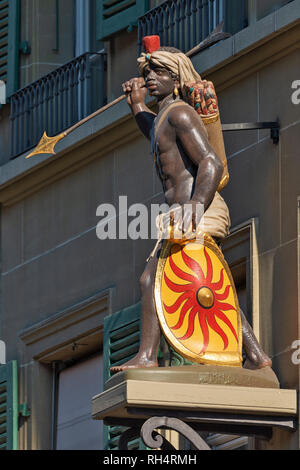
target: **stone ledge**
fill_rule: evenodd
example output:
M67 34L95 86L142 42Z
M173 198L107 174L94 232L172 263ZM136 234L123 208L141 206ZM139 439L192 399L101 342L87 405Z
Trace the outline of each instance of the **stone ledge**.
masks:
M131 369L114 375L105 383L105 391L128 380L150 381L188 384L204 384L241 386L263 388L275 388L279 389L280 385L276 376L272 369L268 367L258 370L250 370L236 367L205 365L199 366L162 367L147 369Z
M247 53L251 50L257 49L263 44L280 35L289 29L293 28L300 20L300 0L295 0L290 3L282 7L257 21L250 24L247 28L243 29L230 38L220 42L213 46L194 56L192 60L196 68L202 72L203 76L209 74L217 68L223 67L227 63L232 61Z
M108 418L131 418L128 409L135 408L168 409L173 411L216 412L265 416L297 416L297 395L295 390L286 390L274 388L250 387L228 385L160 382L153 380L127 380L113 387L94 397L92 401L92 418L102 420Z

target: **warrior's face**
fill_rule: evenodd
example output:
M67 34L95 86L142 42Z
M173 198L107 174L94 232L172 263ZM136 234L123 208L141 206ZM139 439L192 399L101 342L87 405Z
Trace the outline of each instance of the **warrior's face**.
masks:
M147 64L144 70L144 76L147 88L152 96L156 97L158 101L159 101L172 94L175 86L175 82L171 74L167 69L150 64Z

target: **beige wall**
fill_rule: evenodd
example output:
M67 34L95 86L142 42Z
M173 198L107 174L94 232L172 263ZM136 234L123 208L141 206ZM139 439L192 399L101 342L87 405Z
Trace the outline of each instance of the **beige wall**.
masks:
M100 203L114 203L117 207L119 195L128 195L129 204L151 199L154 194L152 158L143 158L145 151L143 139L139 137L131 144L127 144L100 158L95 155L95 160L66 178L61 179L47 186L13 206L3 208L2 240L3 254L3 307L5 314L3 325L3 333L5 337L14 337L15 333L54 314L99 291L113 285L116 287L115 309L134 303L139 299L138 286L138 276L141 272L141 266L152 246L151 240L143 250L143 242L134 244L131 240L119 241L100 241L96 236L96 226L100 219L96 217L96 209ZM8 351L9 356L15 356L18 352L16 343L9 340Z
M20 0L21 12L21 19L20 42L27 41L30 47L30 54L25 55L20 52L19 89L24 87L73 59L74 55L74 4L73 0L64 0L60 2L59 19L59 49L55 52L56 44L56 4L55 0ZM0 166L10 160L10 105L0 106Z
M114 149L103 155L94 151L92 161L67 176L45 186L37 192L17 203L2 210L2 276L3 308L2 335L8 344L7 356L30 361L20 340L16 342L16 333L38 322L51 318L57 312L67 308L103 289L114 286L113 312L136 302L140 299L138 279L143 270L146 258L153 245L153 241L99 241L96 236L96 207L105 201L117 204L119 195L127 195L129 204L136 202L162 202L161 188L154 171L148 143L137 133L132 121L127 130L133 139L122 145L116 144ZM263 120L272 121L280 117L282 127L280 145L274 146L267 132L250 131L225 136L231 180L223 194L230 208L233 227L255 216L259 222L258 239L260 282L261 341L267 353L273 357L274 367L283 388L298 388L299 368L291 363L291 351L284 352L297 338L298 324L297 293L297 199L299 195L298 174L298 154L300 129L299 110L290 100L290 86L296 75L300 51L295 51L220 93L219 97L223 122L237 122ZM274 446L290 448L296 445L294 439L280 435ZM100 149L104 142L102 137L94 147Z
M20 72L20 88L48 73L72 59L74 55L74 4L73 0L66 0L60 2L59 19L59 49L55 52L56 44L56 2L53 0L21 0L21 41L28 41L31 47L31 51L30 55L21 55Z
M260 263L261 323L261 340L268 353L274 356L274 368L278 373L283 387L297 388L299 369L291 363L291 351L285 352L297 338L298 324L297 295L291 294L297 292L297 200L300 190L297 180L298 151L300 140L299 106L294 105L291 100L292 91L291 86L297 75L300 54L297 50L278 61L268 66L239 83L235 87L224 90L220 95L220 100L223 122L237 122L276 121L279 117L281 125L280 142L276 147L269 138L269 131L249 131L238 134L232 133L226 135L225 139L231 177L231 182L223 193L230 207L232 225L236 225L252 217L258 217L259 228L258 233L258 246ZM237 106L238 102L243 103L241 107Z
M107 288L113 288L111 311L115 311L137 302L140 298L139 279L145 265L145 260L153 246L153 241L99 241L96 236L96 210L99 204L111 202L117 205L119 195L127 195L129 204L142 201L149 206L153 202L162 202L163 197L150 154L149 145L137 131L133 120L123 119L115 130L109 129L100 136L90 129L90 141L86 143L87 134L81 129L83 142L71 149L68 155L62 154L40 169L41 177L36 176L36 191L19 196L17 201L6 202L1 190L1 268L2 274L0 324L1 338L7 342L7 359L17 359L20 367L21 400L27 402L32 410L31 418L20 432L20 448L49 448L51 415L51 370L35 358L30 348L20 335L23 330L43 321L44 328L60 314ZM283 388L299 388L299 367L292 364L290 347L300 331L297 296L297 200L299 193L300 106L291 103L291 83L299 77L299 49L291 50L287 48L279 57L273 55L268 64L261 60L255 70L250 68L240 76L236 67L236 77L224 83L224 66L213 72L211 79L221 84L219 96L223 122L275 121L279 117L281 124L280 144L276 146L272 143L268 131L251 131L227 134L225 140L231 180L223 194L229 206L233 227L253 218L258 220L257 236L260 274L260 332L261 342L267 353L273 357L274 367ZM123 33L111 43L112 52L111 73L111 97L120 95L120 82L135 72L136 37L132 34ZM273 442L261 446L277 448L298 448L299 434L275 433ZM50 169L60 164L60 158L69 158L69 170L53 176ZM38 74L41 65L33 66L29 55L28 72ZM35 177L28 171L24 178L16 179L14 187L22 186L23 180ZM33 50L38 64L39 59L38 50ZM53 53L49 50L49 61L54 60ZM32 0L31 9L37 3Z
M260 276L260 332L261 342L266 351L273 358L273 366L283 388L299 389L299 366L292 363L292 343L298 339L299 323L297 292L297 199L300 193L299 180L299 158L300 132L299 107L291 102L292 82L297 78L300 52L297 50L278 61L271 64L240 82L234 87L225 90L219 95L223 123L236 122L276 121L279 117L281 123L280 142L278 146L274 146L267 131L249 131L238 134L228 133L225 138L231 181L223 193L230 209L233 226L251 217L258 217L258 241ZM260 444L265 448L296 448L298 436L277 432L270 444Z
M5 105L0 108L0 130L1 128L0 137L0 166L9 161L10 155L10 105Z
M104 44L108 52L108 101L115 99L122 93L121 84L125 81L133 77L138 76L137 63L138 48L137 39L137 34L136 30L129 32L125 30L120 32ZM149 10L164 2L164 0L149 0Z
M45 387L43 396L51 400L51 368L34 361L30 349L18 335L23 330L44 321L50 321L61 312L109 287L114 288L113 303L113 312L140 300L139 278L143 271L146 259L153 245L151 240L135 242L128 240L115 240L100 241L96 236L96 225L100 219L95 216L98 204L111 202L118 206L118 195L128 195L128 204L145 201L147 205L162 199L157 190L151 156L145 154L146 147L143 138L135 135L134 141L117 148L113 151L99 157L95 154L92 161L79 170L50 184L12 206L2 208L2 249L3 259L2 282L2 306L1 337L7 342L7 357L17 359L22 371L21 392L33 412L27 428L21 434L24 448L49 448L49 427L51 422L49 413L40 409L39 390ZM104 142L99 140L98 149Z
M136 31L129 33L127 31L123 31L108 42L105 45L108 52L108 101L115 99L123 93L122 91L121 84L130 78L138 76L137 63L137 56L138 52L137 37Z
M118 97L122 92L120 84L124 82L124 81L137 75L137 66L136 62L138 51L136 30L130 33L123 31L105 43L105 46L109 52L108 77L108 101L112 100ZM287 4L291 0L248 0L248 11L249 23L251 24L265 17L279 8ZM149 0L149 10L161 4L165 0Z

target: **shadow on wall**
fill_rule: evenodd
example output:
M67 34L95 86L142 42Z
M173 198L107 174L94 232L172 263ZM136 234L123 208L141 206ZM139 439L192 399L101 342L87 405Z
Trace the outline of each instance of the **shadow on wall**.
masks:
M298 290L297 281L297 243L296 241L277 249L274 258L274 270L272 296L272 310L271 308L272 324L273 358L273 368L280 382L281 388L298 389L299 362L295 359L299 356L295 350L295 342L300 339L297 337L298 327L298 309L297 294Z

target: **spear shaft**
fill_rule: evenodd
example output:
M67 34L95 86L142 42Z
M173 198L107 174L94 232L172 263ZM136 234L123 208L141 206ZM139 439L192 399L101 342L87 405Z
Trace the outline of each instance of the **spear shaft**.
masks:
M45 131L39 143L31 153L25 157L27 159L35 155L44 154L50 154L55 155L54 149L56 144L61 140L67 136L79 127L93 118L101 114L110 108L124 100L127 96L124 94L96 111L88 116L84 118L72 126L65 131L55 136L51 137L47 136ZM193 54L197 53L222 39L226 38L231 35L227 33L222 32L224 21L217 26L217 27L208 37L195 47L186 53L188 57L193 55Z
M93 118L99 115L111 107L117 104L125 99L127 95L121 95L121 96L96 111L85 118L81 120L69 128L65 131L55 136L51 137L47 136L45 131L39 143L31 153L25 157L27 159L35 155L46 154L50 154L55 155L54 146L61 140L67 136L79 127Z
M112 107L122 101L126 98L125 94L119 97L113 101L104 106L88 116L75 124L71 127L65 131L65 136L69 135L69 134L82 125L86 122L102 113L111 107Z

